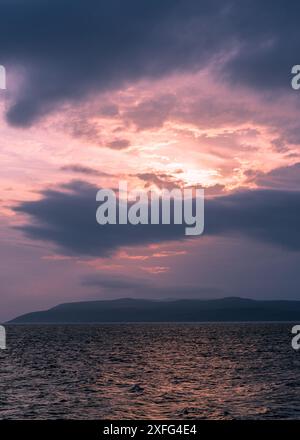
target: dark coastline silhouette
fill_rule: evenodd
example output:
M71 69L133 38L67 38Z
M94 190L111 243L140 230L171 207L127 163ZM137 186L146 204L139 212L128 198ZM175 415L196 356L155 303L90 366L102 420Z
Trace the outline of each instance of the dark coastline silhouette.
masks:
M48 310L29 313L18 317L8 322L17 324L40 323L94 323L117 322L213 322L217 321L230 322L259 321L300 321L300 301L271 300L267 301L256 300L233 297L228 298L205 300L190 299L168 300L152 300L125 298L113 300L107 300L67 303L58 305Z

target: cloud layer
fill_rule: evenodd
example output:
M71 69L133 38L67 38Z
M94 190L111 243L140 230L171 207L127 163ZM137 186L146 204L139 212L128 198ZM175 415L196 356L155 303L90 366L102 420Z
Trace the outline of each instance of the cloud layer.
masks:
M120 88L125 84L145 78L154 78L174 72L200 69L212 64L212 72L235 84L242 84L261 90L288 90L291 66L295 64L300 44L297 34L300 5L295 1L289 2L288 8L283 0L272 1L205 0L200 2L196 0L171 0L144 2L137 0L119 1L92 0L87 3L80 0L29 0L22 2L13 0L1 3L0 32L0 52L3 62L24 73L24 81L15 91L7 117L10 123L19 126L25 126L52 110L60 103L70 100L78 100L92 92Z
M171 240L182 240L186 238L184 234L184 225L112 225L98 226L95 217L97 206L95 199L97 191L96 186L78 181L74 181L57 190L46 190L42 192L40 200L22 202L14 210L30 216L31 222L18 228L32 239L48 241L58 246L62 253L83 256L99 256L108 255L122 247L153 243L160 243ZM240 235L296 251L300 251L300 234L299 230L300 210L300 196L299 191L270 190L251 190L206 200L205 207L205 230L204 235Z

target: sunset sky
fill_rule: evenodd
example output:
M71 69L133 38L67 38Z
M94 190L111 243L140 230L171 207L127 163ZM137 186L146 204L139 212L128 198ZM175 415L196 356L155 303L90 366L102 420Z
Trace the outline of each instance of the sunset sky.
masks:
M270 1L122 0L0 0L0 64L6 67L8 89L0 91L1 122L0 155L1 164L0 187L0 262L0 321L26 312L48 308L62 302L126 297L149 298L212 298L230 296L269 299L300 299L300 273L299 268L300 232L300 92L291 88L291 67L300 63L299 2ZM205 187L205 234L195 238L185 238L169 227L153 232L150 227L137 231L128 227L101 228L96 222L96 191L102 187L115 188L120 180L127 180L133 189Z

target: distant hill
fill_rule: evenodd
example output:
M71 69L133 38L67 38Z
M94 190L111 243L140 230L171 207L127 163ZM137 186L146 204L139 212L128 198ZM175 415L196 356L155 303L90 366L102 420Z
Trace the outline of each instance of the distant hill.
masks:
M18 317L8 322L16 324L61 323L94 323L117 322L194 322L231 321L300 321L300 301L263 301L231 297L219 299L207 300L183 299L166 301L134 299L127 298L114 300L79 302L61 304L48 310L29 313Z

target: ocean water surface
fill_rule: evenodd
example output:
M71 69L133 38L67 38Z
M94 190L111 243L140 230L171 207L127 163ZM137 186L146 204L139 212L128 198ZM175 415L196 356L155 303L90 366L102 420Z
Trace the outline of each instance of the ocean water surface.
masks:
M7 326L7 350L0 350L1 379L0 384L0 419L260 419L271 419L300 418L300 353L291 348L291 324L219 324L117 324L95 325Z

